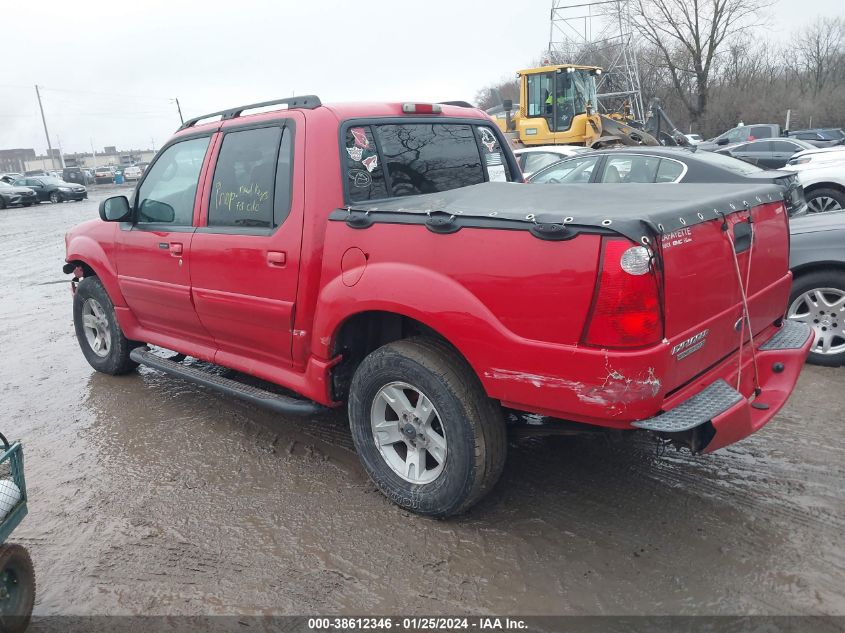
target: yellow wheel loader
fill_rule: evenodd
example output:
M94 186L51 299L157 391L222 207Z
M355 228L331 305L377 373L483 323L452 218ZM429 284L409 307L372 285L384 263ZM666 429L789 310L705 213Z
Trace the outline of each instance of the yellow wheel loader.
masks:
M627 107L621 114L605 115L597 112L596 77L603 73L600 67L572 65L554 65L522 70L518 73L520 80L520 99L517 112L513 113L513 104L508 101L488 111L503 131L510 136L515 146L574 145L597 148L615 145L687 145L686 138L674 126L657 103L653 103L646 123L634 121ZM661 131L661 122L665 122L667 130Z

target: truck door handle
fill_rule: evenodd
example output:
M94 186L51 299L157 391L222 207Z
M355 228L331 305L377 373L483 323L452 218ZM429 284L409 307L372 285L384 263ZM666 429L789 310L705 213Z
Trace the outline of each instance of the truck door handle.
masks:
M278 251L267 251L267 262L269 266L274 267L283 267L286 263L286 253Z
M180 243L173 242L169 244L169 251L172 256L180 257L183 252L183 245Z

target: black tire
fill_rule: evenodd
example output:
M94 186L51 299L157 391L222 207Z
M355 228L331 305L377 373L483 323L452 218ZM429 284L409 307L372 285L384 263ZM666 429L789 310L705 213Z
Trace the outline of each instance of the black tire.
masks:
M6 205L5 201L1 196L0 199L0 210L2 210L6 209Z
M831 289L845 294L845 272L837 270L819 270L800 275L794 280L789 301L789 311L792 312L793 306L800 296L809 291L816 289ZM837 353L822 353L814 347L808 358L808 362L818 365L834 367L845 365L845 351ZM815 323L812 315L805 319L800 319L815 329L817 336L822 335L829 330L822 331L822 328L829 327L845 331L845 312L838 312L832 315L828 314L818 320L822 320L828 317L834 318L829 324ZM835 345L845 342L845 338L838 343L834 341Z
M348 405L350 423L354 444L367 473L382 492L397 505L419 514L441 518L452 516L467 510L491 490L500 477L505 461L507 448L505 424L500 405L488 397L473 370L450 346L437 340L421 337L392 342L372 352L358 367L352 381ZM437 411L448 445L442 471L432 482L419 484L408 481L397 474L381 454L371 428L371 413L374 400L381 389L393 381L408 383L425 394Z
M137 367L137 363L131 360L129 356L131 350L143 344L127 339L124 335L116 318L113 305L106 291L98 277L94 276L84 277L79 283L73 301L73 312L76 335L82 351L90 365L97 371L112 375L118 375L128 373ZM86 336L83 321L83 309L89 297L97 302L105 314L105 319L110 337L110 344L106 356L101 356L93 349Z
M812 191L806 195L806 201L809 213L830 212L837 211L845 209L845 193L836 189L820 188ZM825 210L819 209L813 209L811 204L814 200L825 198L832 200L838 205L838 210L835 206Z
M5 579L4 586L0 586L0 591L6 594L0 597L0 630L4 633L23 633L28 627L31 617L35 600L36 586L34 568L31 558L26 548L17 544L5 544L0 547L0 578Z
M23 203L24 208L25 207L29 207L33 205L35 203L29 202L27 203Z
M50 202L55 204L56 203L60 203L64 201L62 196L59 192L55 191L50 193L49 198Z

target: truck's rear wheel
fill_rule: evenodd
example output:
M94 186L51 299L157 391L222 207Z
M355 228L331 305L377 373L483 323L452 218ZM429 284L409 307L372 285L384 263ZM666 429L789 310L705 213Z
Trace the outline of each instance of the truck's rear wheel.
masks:
M117 321L113 305L106 291L98 277L90 276L81 280L74 296L73 305L74 323L78 341L85 358L95 370L112 375L124 374L134 369L138 365L129 358L130 351L140 344L129 340L125 337Z
M465 511L491 489L500 476L506 456L506 431L500 407L487 397L472 369L446 344L428 338L414 338L388 344L371 353L357 369L352 382L349 399L349 417L354 442L365 469L382 492L395 503L414 512L435 517L446 517Z

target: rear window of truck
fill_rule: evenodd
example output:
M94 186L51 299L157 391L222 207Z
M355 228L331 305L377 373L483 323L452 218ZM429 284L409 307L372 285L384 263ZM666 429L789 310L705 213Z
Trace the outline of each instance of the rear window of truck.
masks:
M498 138L489 126L441 122L419 123L352 125L346 132L344 158L349 202L356 202L444 191L488 181L511 181L510 170Z

